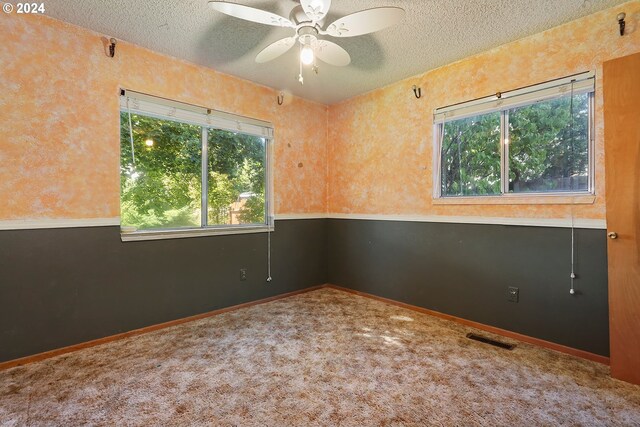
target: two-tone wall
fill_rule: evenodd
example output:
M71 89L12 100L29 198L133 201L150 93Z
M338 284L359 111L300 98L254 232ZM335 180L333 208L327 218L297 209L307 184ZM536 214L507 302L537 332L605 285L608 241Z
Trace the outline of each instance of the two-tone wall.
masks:
M602 72L603 62L640 51L640 2L632 1L399 82L329 107L328 199L329 235L329 282L603 355L608 355L608 326L605 168ZM433 110L442 107L586 71L596 72L595 113L595 197L568 198L522 197L515 199L493 199L439 200L433 198ZM576 294L570 295L571 239L570 224L576 224ZM623 10L628 15L626 36L619 36L616 15ZM520 287L520 302L507 302L506 290L510 286ZM416 100L411 86L421 87L422 97Z
M140 242L121 242L119 228L119 88L125 88L272 122L275 128L274 161L275 215L326 212L326 168L327 106L291 97L282 107L277 104L277 91L120 41L115 58L106 56L104 35L45 17L17 15L0 16L3 45L0 51L0 215L0 361L4 361L319 284L326 283L325 220L276 220L272 246L272 282L267 283L267 237L266 233ZM240 281L239 268L247 268L247 281Z
M608 354L603 124L601 74L603 61L640 51L640 2L633 1L329 107L296 98L278 107L277 91L121 42L115 58L106 56L104 35L44 17L2 17L0 149L0 362L18 357L327 282L376 294L603 355ZM274 173L276 227L273 237L273 282L266 284L266 234L219 236L147 242L121 242L119 235L119 137L118 90L122 87L272 122L275 126ZM521 198L518 204L481 200L451 203L433 200L432 112L438 107L587 70L596 71L596 195L590 200ZM576 295L569 295L571 218L576 226ZM614 16L623 9L627 14L628 36L619 37ZM520 303L506 302L506 286L520 287ZM248 281L239 281L239 268L248 268ZM414 98L411 85L422 87L422 99Z

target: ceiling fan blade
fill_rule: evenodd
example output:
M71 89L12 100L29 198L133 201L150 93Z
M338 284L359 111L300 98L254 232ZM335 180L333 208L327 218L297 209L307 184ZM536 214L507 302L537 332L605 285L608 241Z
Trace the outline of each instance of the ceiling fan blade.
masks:
M279 40L271 44L266 47L256 56L255 61L258 63L264 63L272 60L280 56L290 50L296 42L297 36L293 36Z
M317 58L331 65L338 66L347 66L351 61L349 53L337 44L326 40L318 40L314 45L314 52Z
M276 14L243 5L222 1L209 1L209 6L213 9L233 17L239 18L245 20L268 25L283 27L288 27L295 28L295 25L287 19Z
M379 8L374 8L361 11L351 14L337 20L328 26L324 33L336 37L353 37L378 31L396 24L401 21L405 13L404 9L396 7L381 7Z
M322 20L326 15L331 5L331 0L301 0L300 2L305 13L312 21L316 22Z

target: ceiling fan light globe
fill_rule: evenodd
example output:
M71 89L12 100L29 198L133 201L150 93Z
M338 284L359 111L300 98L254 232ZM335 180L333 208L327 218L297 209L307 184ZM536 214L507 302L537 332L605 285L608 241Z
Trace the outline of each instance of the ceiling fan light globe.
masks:
M300 55L300 59L303 64L308 65L312 64L314 60L314 53L312 48L308 46L306 46L302 48Z

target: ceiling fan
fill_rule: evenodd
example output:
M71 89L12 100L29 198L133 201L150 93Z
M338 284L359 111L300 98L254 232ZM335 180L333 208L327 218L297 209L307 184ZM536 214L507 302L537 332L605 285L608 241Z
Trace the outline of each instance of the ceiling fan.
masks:
M331 5L331 0L300 0L301 6L294 7L288 19L273 13L243 5L224 1L212 0L208 3L213 9L231 16L249 21L273 26L290 28L295 30L295 34L272 43L259 52L255 59L259 63L268 62L282 55L288 51L299 41L301 66L313 64L316 58L335 66L347 66L351 60L349 53L337 44L319 37L321 36L342 37L353 37L378 31L396 24L404 17L404 9L397 7L381 7L368 9L350 14L339 19L330 24L323 30L324 20ZM298 79L302 83L302 72Z

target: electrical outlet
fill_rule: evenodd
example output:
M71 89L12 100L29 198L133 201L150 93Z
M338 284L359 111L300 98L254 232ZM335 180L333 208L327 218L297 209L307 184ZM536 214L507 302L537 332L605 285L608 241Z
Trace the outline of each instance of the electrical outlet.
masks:
M508 287L507 290L507 301L512 302L516 302L516 304L519 300L519 288L515 287Z
M245 268L241 268L240 271L240 280L242 281L246 281L247 279L247 269Z

